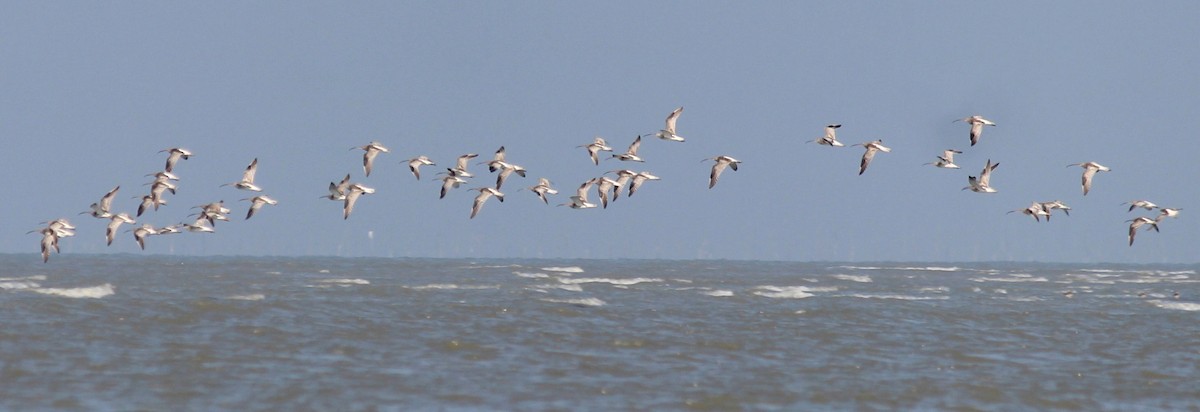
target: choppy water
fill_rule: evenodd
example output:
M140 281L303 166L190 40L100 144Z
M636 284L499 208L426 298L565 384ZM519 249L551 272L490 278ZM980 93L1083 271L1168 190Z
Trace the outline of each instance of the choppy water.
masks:
M853 264L714 261L447 260L316 258L199 258L56 255L49 265L26 255L0 257L0 409L156 410L462 410L467 409L708 410L937 409L982 410L1200 410L1200 279L1195 266L1147 266L1012 264Z

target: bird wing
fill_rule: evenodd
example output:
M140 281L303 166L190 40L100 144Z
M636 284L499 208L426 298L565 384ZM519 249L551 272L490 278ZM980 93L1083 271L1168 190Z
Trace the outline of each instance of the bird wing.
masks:
M1086 168L1082 175L1082 186L1083 194L1086 196L1090 189L1092 185L1092 179L1098 170L1090 167Z
M874 156L877 151L875 147L868 146L861 160L860 165L860 170L859 175L863 174L869 165Z
M676 123L678 118L683 111L683 107L679 107L670 113L666 119L666 125L665 130L671 134L676 134Z
M710 189L714 187L718 180L720 175L729 164L728 162L723 162L719 160L713 165L710 174L710 178L709 187Z
M629 155L635 156L640 146L641 142L641 136L638 136L631 144L628 149L626 153Z
M257 158L255 158L247 167L243 174L242 181L246 183L252 183L254 182L257 166Z
M982 132L983 123L975 121L971 121L970 124L971 124L970 135L971 146L975 146L978 141Z

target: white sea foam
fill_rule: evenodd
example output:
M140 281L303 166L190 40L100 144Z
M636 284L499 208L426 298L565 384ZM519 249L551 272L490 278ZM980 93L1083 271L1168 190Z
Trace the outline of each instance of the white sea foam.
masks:
M946 300L950 298L946 296L913 296L889 294L853 294L848 296L857 298L872 299L882 299L905 300L912 300L916 301L923 300Z
M367 280L363 279L324 279L317 282L323 283L340 285L344 286L357 285L368 285L371 283Z
M111 295L115 293L114 287L110 284L106 284L97 286L74 288L35 288L30 290L38 293L73 298L102 298Z
M564 303L579 306L589 306L595 307L607 305L602 299L595 298L569 299L554 299L549 298L540 300L553 303Z
M513 272L514 275L524 278L545 278L550 276L544 273L536 272L529 273L523 272Z
M271 275L280 275L283 273L279 271L269 271L265 273Z
M325 274L330 273L330 270L326 269L322 269L317 272L320 273Z
M446 284L431 284L427 285L410 287L414 290L454 290L452 289L471 290L498 289L499 285L468 285Z
M958 267L942 267L938 266L916 267L907 266L893 267L860 266L837 266L841 268L857 270L894 270L917 271L932 271L955 272L962 269Z
M569 267L545 267L540 269L546 271L568 273L583 273L584 271L583 269L577 266L573 266Z
M35 282L23 281L5 281L0 283L0 290L23 290L37 288L41 285Z
M542 285L537 285L533 287L542 291L552 289L563 290L567 291L576 292L582 292L583 290L581 286L577 284L546 284Z
M247 295L236 295L230 296L226 299L235 300L258 301L265 299L265 294L249 294Z
M804 286L779 287L775 286L760 286L755 289L761 289L752 293L756 295L771 298L789 298L796 299L814 296L814 294L808 292L812 290Z
M937 287L926 287L919 289L920 292L933 293L946 293L950 292L950 288L945 286L939 286Z
M702 292L702 294L715 297L725 297L734 296L734 292L727 290L714 290Z
M995 289L994 288L993 292L999 294L1006 294L1009 292L1005 289L999 288Z
M33 275L35 276L19 277L14 277L8 278L0 277L0 281L43 281L48 278L44 275Z
M971 278L972 281L977 282L1046 282L1049 280L1043 277L1021 277L1001 278L983 277L978 278Z
M831 276L836 279L865 283L869 283L873 282L872 277L865 275L856 275L840 274L836 274Z
M1200 311L1200 304L1189 302L1181 302L1158 300L1151 300L1150 303L1158 307L1165 309L1188 311Z
M1031 296L1026 297L1011 297L1005 298L1010 301L1027 302L1041 301L1045 300L1039 297Z
M557 280L562 283L569 284L596 283L607 283L615 285L624 286L633 285L641 283L646 283L661 282L664 280L657 278L631 278L623 279L601 278L558 278Z

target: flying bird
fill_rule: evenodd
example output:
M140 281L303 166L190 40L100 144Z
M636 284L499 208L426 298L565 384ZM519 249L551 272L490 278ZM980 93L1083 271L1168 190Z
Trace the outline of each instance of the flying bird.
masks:
M457 188L462 184L468 183L463 179L452 173L445 175L441 180L443 181L440 192L439 199L444 198L448 191L452 189ZM447 169L450 170L453 172L453 169Z
M488 199L494 196L502 203L504 200L504 194L497 190L490 187L481 187L472 189L480 192L480 194L475 197L470 217L472 219L476 216Z
M422 155L415 158L409 159L407 163L411 172L417 180L420 180L420 176L419 167L423 165L436 165L427 156Z
M336 184L330 181L328 189L329 194L320 197L335 201L344 201L348 192L350 184L350 176L348 173L341 182Z
M1160 221L1166 217L1177 218L1182 208L1161 208L1160 213L1157 217L1156 221Z
M825 131L825 135L808 143L817 143L821 145L826 145L834 147L842 147L845 145L836 139L836 129L841 127L841 124L831 124L826 126Z
M606 210L607 205L609 202L609 192L614 193L620 190L620 184L616 181L607 177L601 177L596 179L597 187L597 192L603 206Z
M466 177L473 177L473 175L467 171L468 164L469 160L478 156L478 154L473 153L470 153L459 156L457 159L456 166L454 169L449 169L453 175L457 176Z
M646 181L657 180L661 180L661 178L650 173L650 172L645 171L637 173L632 179L629 188L628 196L632 196Z
M1006 212L1010 214L1015 212L1019 212L1023 214L1028 215L1034 218L1035 220L1040 222L1039 216L1043 216L1047 217L1047 222L1049 219L1050 213L1045 209L1041 203L1035 202L1027 208L1015 210Z
M954 155L964 153L960 151L952 149L946 149L941 156L938 156L938 161L931 163L926 163L923 165L933 165L938 168L959 169L960 167L954 163Z
M1097 172L1102 171L1106 172L1112 169L1095 162L1084 162L1082 163L1077 163L1068 165L1066 167L1079 166L1085 169L1082 175L1082 185L1083 195L1087 195L1092 185L1093 178Z
M579 147L585 147L589 154L595 165L599 164L598 152L603 151L607 151L611 152L614 150L609 146L608 146L604 138L596 136L592 144L576 146Z
M1146 210L1152 210L1159 206L1147 200L1133 200L1133 201L1122 203L1122 205L1128 204L1130 206L1127 212L1131 212L1136 208L1143 208Z
M160 230L149 224L142 224L141 226L133 230L133 235L141 250L145 250L145 240L148 236L160 234L159 233Z
M363 161L364 174L369 177L372 170L374 161L379 153L388 153L389 149L377 141L373 141L365 145L353 147L349 150L356 150L354 149L364 150Z
M878 151L886 152L890 152L891 149L883 145L881 140L877 140L869 142L855 144L852 146L861 146L866 149L862 157L860 164L860 170L859 175L863 174Z
M641 136L637 136L628 148L626 152L619 154L613 154L611 158L615 158L621 161L626 161L643 162L645 161L636 154L640 146L641 142Z
M576 195L570 197L570 201L558 206L567 206L573 209L577 209L596 208L598 205L588 202L588 198L587 193L591 186L599 180L595 178L592 178L581 184L577 190Z
M1047 223L1050 219L1052 211L1056 209L1061 210L1067 215L1069 216L1069 211L1072 209L1060 200L1056 200L1048 202L1039 202L1046 214Z
M999 163L992 163L989 158L987 163L981 172L979 177L971 176L968 177L969 186L963 188L962 190L970 190L979 193L994 193L998 191L990 186L990 176L993 170L998 167Z
M356 183L349 185L344 202L343 212L344 220L348 218L353 210L355 204L361 195L366 194L371 194L375 192L375 189Z
M1133 245L1137 229L1145 225L1150 225L1148 229L1151 228L1158 232L1159 228L1156 221L1146 217L1140 217L1133 219L1125 221L1127 222L1132 222L1129 227L1128 237L1129 241L1129 246Z
M708 188L710 189L714 187L723 171L728 167L735 171L738 171L738 165L742 162L727 155L722 155L707 159L703 161L712 160L716 162L711 168Z
M107 226L106 237L107 245L111 246L113 240L117 231L122 224L127 223L131 224L136 222L126 213L121 213L112 216Z
M653 134L655 136L661 139L671 141L682 142L686 140L676 133L676 123L683 110L683 107L678 107L667 116L665 123L665 128Z
M979 115L976 115L956 120L954 122L961 121L970 124L970 138L971 146L976 145L983 131L983 126L997 126L994 122L986 119Z
M94 217L104 219L112 217L111 206L113 199L121 187L118 185L103 196L99 202L92 203L89 211L85 211L78 214L89 214Z
M175 147L161 150L158 153L168 152L169 154L165 166L165 172L171 173L175 165L181 159L185 160L189 159L192 154L189 150L182 148Z
M538 184L527 188L529 190L536 194L545 204L548 204L547 194L558 194L557 190L551 187L551 183L548 179L544 178L539 178Z
M233 186L238 189L258 192L263 190L261 188L255 185L254 181L258 162L256 157L247 167L243 173L242 179L237 182L223 184L220 186Z
M264 205L276 205L278 201L265 195L261 195L250 198L240 200L244 201L248 200L252 203L249 208L245 219L248 220Z

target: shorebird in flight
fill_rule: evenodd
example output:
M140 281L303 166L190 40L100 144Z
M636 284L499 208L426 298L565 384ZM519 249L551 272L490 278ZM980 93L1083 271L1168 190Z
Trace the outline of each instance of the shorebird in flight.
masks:
M970 138L971 146L976 145L983 131L983 126L997 126L994 122L986 119L979 115L976 115L956 120L954 122L962 121L970 124Z
M969 190L980 193L994 193L998 191L990 186L990 176L993 170L998 167L999 163L993 163L988 159L987 163L981 172L979 177L971 176L968 177L969 186L963 188L962 190Z
M1095 162L1084 162L1082 163L1078 163L1067 165L1067 167L1075 166L1079 166L1085 169L1082 175L1082 187L1083 195L1087 195L1092 185L1093 178L1097 172L1102 171L1106 172L1112 169Z
M132 231L133 235L141 250L145 250L145 239L149 236L159 234L160 230L149 224L142 224L141 226L133 230Z
M353 183L348 186L347 192L344 200L343 215L344 220L348 218L352 211L359 197L364 194L371 194L375 192L375 189L357 183Z
M891 149L882 145L882 139L863 143L853 144L853 146L861 146L866 149L861 159L859 175L863 174L878 151L886 152L890 152Z
M468 153L458 157L456 163L456 167L453 169L449 169L451 174L455 176L468 177L473 177L473 175L467 171L468 164L469 160L478 156L478 154L472 153Z
M167 204L168 203L159 196L156 196L152 191L152 194L133 198L142 200L141 201L138 208L136 216L139 217L147 210L151 208L157 211L158 206Z
M251 202L248 212L245 219L248 220L264 205L276 205L278 201L265 195L261 195L241 200L245 201L247 200Z
M1040 222L1040 216L1046 216L1048 222L1050 214L1044 207L1042 203L1034 202L1029 207L1022 209L1015 210L1007 212L1009 214L1017 212L1033 217L1035 220Z
M609 146L608 146L604 138L596 136L592 144L576 146L579 147L585 147L589 154L595 165L599 164L598 152L603 151L607 151L611 152L614 150Z
M1182 208L1160 208L1160 213L1157 217L1156 221L1160 221L1166 217L1177 218Z
M650 173L650 172L645 171L637 173L632 179L629 188L628 196L632 196L646 181L655 180L661 180L661 178Z
M1133 200L1133 201L1122 203L1122 205L1128 204L1130 206L1127 212L1131 212L1136 208L1143 208L1146 210L1152 210L1159 206L1147 200Z
M728 167L735 171L738 171L738 165L742 162L727 155L721 155L712 158L704 159L704 161L711 160L715 161L715 164L711 168L708 188L710 189L714 187L723 171Z
M119 213L111 217L107 227L106 235L107 245L111 246L113 240L117 231L122 224L127 223L131 224L136 222L126 213Z
M683 107L679 107L671 112L666 119L665 124L665 128L652 135L664 140L680 142L686 141L684 138L676 133L676 123L683 110Z
M59 238L74 236L73 227L67 219L61 218L48 222L42 222L48 225L43 228L26 232L29 233L38 233L42 235L41 242L41 252L44 263L48 262L49 254L52 249L57 253L61 253L58 243Z
M475 197L470 217L472 219L476 216L488 199L494 196L502 203L504 200L504 194L497 190L490 187L481 187L472 189L480 192L480 194Z
M1053 210L1057 209L1062 210L1065 214L1069 216L1069 211L1072 209L1060 200L1056 200L1048 202L1039 202L1046 214L1047 223L1050 220L1051 214Z
M174 147L176 148L171 148L160 150L159 153L165 152L169 153L165 166L165 171L169 173L172 172L175 165L181 159L185 160L189 159L192 154L189 150L182 148Z
M1144 225L1148 225L1157 232L1160 230L1155 220L1145 217L1139 217L1137 218L1126 221L1128 222L1132 222L1129 227L1128 237L1129 239L1129 246L1133 245L1137 229Z
M613 154L611 158L615 158L619 160L624 161L644 162L645 161L636 154L640 146L641 142L641 136L637 136L628 148L626 152L619 154Z
M439 199L444 198L448 191L452 189L457 188L462 184L468 183L467 181L459 177L453 173L453 169L447 169L452 172L447 174L440 179L443 181L440 192Z
M206 222L208 221L202 215L191 224L183 223L179 224L188 231L194 233L215 233L215 228L207 225Z
M960 167L954 163L954 155L964 153L960 151L952 149L946 149L941 156L938 156L937 162L930 163L926 163L923 165L933 165L938 168L959 169Z
M845 145L836 139L836 129L841 127L841 124L831 124L826 126L824 136L808 142L809 143L817 143L821 145L826 145L834 147L842 147Z
M241 181L223 184L220 186L233 186L238 189L258 192L263 190L261 188L255 185L254 181L258 162L256 157L245 169Z
M609 192L614 193L620 190L620 186L618 182L608 177L601 177L596 179L597 187L597 193L602 202L603 208L606 208L609 201Z
M538 184L527 188L529 190L533 192L546 204L548 204L547 194L558 194L557 190L551 187L551 183L548 179L544 178L539 178Z
M621 169L617 170L613 170L605 173L615 173L618 177L615 181L615 187L619 189L614 191L612 199L614 201L618 199L620 194L620 188L628 187L628 184L637 173L631 170L625 169Z
M591 186L599 180L595 178L593 178L586 181L580 185L575 196L571 196L569 202L558 205L561 206L567 206L574 209L596 208L598 205L588 202L588 198L587 193Z
M354 149L364 150L363 161L364 174L369 177L371 173L375 159L379 153L388 153L389 149L377 141L373 141L363 146L358 146L350 148L350 150L356 150Z
M425 165L436 165L427 156L422 155L415 158L409 159L407 163L411 172L417 180L420 180L420 176L419 167Z
M330 181L328 189L329 194L320 197L335 201L344 201L348 192L350 184L350 176L348 173L341 182L336 184Z
M478 164L485 164L488 166L489 172L495 172L503 167L505 163L506 155L506 148L502 145L494 154L493 159Z
M89 214L94 217L103 219L112 217L111 206L113 199L121 187L118 185L103 196L99 202L93 203L90 206L90 210L79 213L80 214Z

